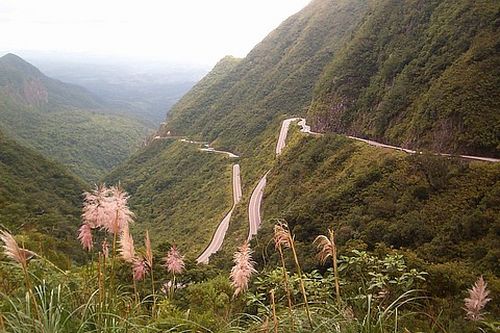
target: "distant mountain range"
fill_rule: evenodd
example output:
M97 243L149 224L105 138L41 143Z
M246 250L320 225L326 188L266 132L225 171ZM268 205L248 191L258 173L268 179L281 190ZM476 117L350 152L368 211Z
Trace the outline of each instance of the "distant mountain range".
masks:
M32 147L51 159L61 162L87 181L96 181L131 154L141 144L143 139L152 128L152 124L137 117L133 117L111 107L103 100L82 87L66 83L47 77L36 68L16 55L8 54L0 58L0 128L7 134L21 143Z

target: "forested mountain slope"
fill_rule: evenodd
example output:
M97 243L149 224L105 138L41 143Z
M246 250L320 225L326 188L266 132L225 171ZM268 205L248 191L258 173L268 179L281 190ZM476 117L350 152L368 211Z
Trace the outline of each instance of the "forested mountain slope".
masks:
M243 59L225 58L198 84L174 106L159 134L165 136L186 136L192 139L207 141L241 155L240 161L244 193L241 205L235 212L231 228L235 233L228 241L242 240L246 230L246 207L251 191L262 174L275 165L274 150L281 120L288 115L307 114L317 129L370 137L405 145L448 152L470 152L495 156L498 125L498 89L494 90L496 75L495 31L496 4L467 1L454 2L422 1L401 2L385 0L364 1L350 0L335 1L315 0L272 32ZM420 116L409 107L411 100L431 98L441 105L448 99L447 112L428 103L427 114L430 110L444 122L415 121ZM429 139L435 133L428 127L438 128L467 108L470 118L458 127L446 127L439 140ZM336 95L350 92L353 105L342 102L342 116L328 107ZM154 205L161 205L157 194L150 187L130 187L132 196L151 197ZM119 168L131 179L137 179L146 172L133 161ZM146 148L145 156L153 149L167 158L172 165L181 165L184 155L166 153L170 148ZM174 230L181 217L166 216L166 225L160 225L165 230ZM452 73L457 80L452 89L442 81ZM182 188L189 185L185 178L174 177L175 186ZM352 127L331 125L343 119L352 119ZM380 119L390 119L390 112L400 114L398 124ZM385 123L388 130L375 132L373 125ZM202 210L201 203L192 205L186 213ZM213 179L219 175L214 168L206 174L207 179ZM465 87L460 84L464 79L474 86ZM402 217L398 210L392 212L395 218ZM423 165L432 164L432 160L422 160ZM178 170L168 170L172 178ZM112 179L119 180L119 173L115 172ZM362 172L355 164L353 172ZM472 184L472 176L463 185ZM334 176L328 172L324 181ZM410 128L404 133L395 129ZM152 177L156 177L159 171L152 171ZM376 107L368 101L378 101ZM211 191L208 187L197 192ZM157 221L149 225L155 229ZM466 169L458 168L460 175ZM276 205L277 212L284 208ZM476 145L480 141L490 143ZM145 218L150 224L153 219Z
M500 157L500 30L500 3L496 1L472 1L468 0L450 1L413 1L377 0L347 45L331 60L319 81L308 116L316 130L345 133L366 137L408 147L455 153L479 154Z
M83 253L80 249L76 236L80 218L81 194L85 187L83 183L65 170L63 166L48 160L33 150L20 145L0 132L0 226L2 230L6 229L16 234L22 234L27 247L46 255L60 265L69 265L69 258L83 258Z
M148 126L137 119L131 118L109 109L98 99L81 87L61 82L47 77L34 67L20 58L12 54L8 54L0 58L0 129L23 144L31 146L47 157L58 161L66 165L74 172L88 181L96 181L113 167L125 159L138 147L148 130Z
M209 141L217 140L218 144L239 151L253 151L259 144L268 124L285 114L303 113L312 99L312 89L323 68L337 53L349 39L369 9L368 2L359 0L349 0L333 1L315 0L303 10L285 21L252 50L245 58L238 62L226 59L222 62L226 68L225 75L211 82L210 88L201 90L199 85L196 89L196 99L191 93L189 99L183 99L172 108L164 131L173 133L199 137Z

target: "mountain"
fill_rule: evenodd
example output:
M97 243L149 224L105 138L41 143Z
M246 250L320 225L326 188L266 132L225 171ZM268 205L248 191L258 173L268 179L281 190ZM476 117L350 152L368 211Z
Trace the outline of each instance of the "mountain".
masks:
M98 98L83 88L47 77L36 68L14 54L8 54L0 58L0 129L21 143L32 147L46 156L67 165L72 171L88 181L96 181L114 166L121 162L137 148L151 126L134 118L121 114L117 111L109 108Z
M163 136L186 136L192 139L211 142L212 146L230 150L241 156L244 196L241 207L235 211L234 225L245 227L246 209L250 193L263 173L275 166L274 149L281 120L290 115L306 115L316 128L329 133L356 134L384 141L390 137L371 132L373 123L382 112L376 108L347 108L340 119L353 119L357 115L367 122L356 125L360 132L344 127L331 127L329 121L337 121L330 108L322 108L330 102L328 98L359 86L363 94L375 93L375 87L395 100L409 100L418 94L422 98L431 96L430 90L436 89L436 94L450 92L443 82L447 66L461 66L465 71L481 68L478 63L464 60L479 47L487 51L481 53L485 63L494 63L496 57L491 51L491 43L478 46L476 39L492 35L492 20L495 16L494 6L467 1L456 2L445 6L436 1L416 1L407 6L397 1L316 0L288 19L272 32L243 59L225 58L202 80L173 107L159 133ZM483 130L470 121L461 125L459 132L450 127L449 137L438 142L425 140L426 127L410 121L417 118L396 102L390 111L408 114L400 124L413 129L412 140L403 140L404 135L397 135L398 143L413 142L418 147L448 152L475 152L496 155L495 150L473 147L472 141L466 144L459 137L491 138L496 133L492 127L482 136L473 134ZM474 117L490 127L498 125L498 99L491 89L497 68L490 67L483 68L476 76L461 76L478 83L476 89L467 94L461 89L462 100L468 100L470 112L483 117ZM169 154L171 146L160 147L156 144L141 153L141 168L134 159L119 168L120 172L114 172L113 180L118 180L117 174L128 174L124 179L139 179L147 172L143 168L145 161L161 154L168 160L161 163L181 164L183 154ZM381 61L380 70L396 77L400 70L403 76L412 68L421 68L412 74L411 86L398 86L396 78L393 84L379 84L371 76L381 75L374 61ZM151 187L135 186L131 190L133 196L152 198L151 206L161 205L156 192ZM183 218L175 216L166 216L167 225L161 224L161 228L167 234L174 231ZM175 179L173 184L181 188L190 187L189 179L176 176L177 169L162 171ZM388 70L391 61L396 59L396 47L405 45L405 61L396 63ZM157 217L144 219L152 229L159 228ZM193 203L186 213L203 210L203 203ZM215 168L206 173L207 180L219 177L219 170ZM365 95L353 96L355 103L365 103L368 99ZM361 88L360 82L372 83L371 87ZM210 187L205 187L205 197L210 197ZM339 89L332 88L336 82L343 82ZM443 48L437 48L437 39L441 40ZM461 41L456 45L448 45L452 40ZM449 112L439 112L444 120ZM382 60L382 53L393 60ZM439 22L443 22L441 31L436 27ZM152 171L151 177L156 177L158 171ZM329 95L324 92L328 89L334 92ZM464 186L474 181L470 177ZM423 165L434 162L422 160ZM477 98L489 94L491 98ZM463 102L455 102L464 108ZM460 13L460 21L455 20ZM198 184L197 193L201 191Z
M166 113L201 77L207 73L208 69L200 66L163 62L92 56L74 53L31 52L23 51L22 56L40 69L48 76L83 87L102 100L105 104L126 114L148 122L155 127L164 121Z
M0 132L0 227L16 234L22 234L27 247L47 256L62 266L68 267L71 263L71 259L83 259L83 254L76 238L80 212L81 194L86 187L82 182L57 163L48 160L32 149L20 145Z
M397 249L415 269L430 272L425 288L452 305L446 314L458 318L462 305L453 300L463 299L463 291L481 274L487 276L492 290L499 291L498 251L500 216L498 201L500 168L498 163L478 162L432 154L440 152L498 156L498 42L498 5L483 1L399 1L315 0L272 32L243 59L225 58L173 107L154 141L114 171L108 179L113 182L120 180L132 196L131 204L138 217L137 229L148 229L164 242L179 244L180 249L191 256L214 234L217 220L231 208L230 191L230 167L237 161L241 167L243 198L234 210L222 250L212 259L216 266L228 268L236 247L246 240L249 232L248 209L251 195L261 177L269 171L263 200L261 229L251 242L261 267L280 261L276 254L270 254L273 226L278 221L287 220L295 235L300 258L306 270L322 269L315 260L314 237L332 227L338 239L340 253L364 249L381 256ZM308 136L292 126L287 149L277 158L274 153L282 120L293 116L304 116L321 135ZM214 147L241 155L234 161L197 150L196 145L175 141L180 137L209 142ZM426 151L420 155L369 146L346 137L352 135ZM182 209L175 211L176 201Z
M500 58L499 51L500 39L499 22L500 18L499 3L489 1L407 1L385 0L378 1L340 53L329 62L318 81L308 118L317 130L352 134L408 147L455 153L481 154L500 157Z
M251 151L260 145L261 136L268 128L267 124L273 124L278 129L279 118L285 115L303 114L311 101L314 86L323 69L347 42L369 9L368 2L359 0L323 1L311 1L305 9L288 19L272 32L243 59L236 63L234 59L229 66L227 58L215 70L222 66L226 69L225 76L213 81L204 89L196 88L172 108L164 130L210 141L217 140L217 144L239 151Z

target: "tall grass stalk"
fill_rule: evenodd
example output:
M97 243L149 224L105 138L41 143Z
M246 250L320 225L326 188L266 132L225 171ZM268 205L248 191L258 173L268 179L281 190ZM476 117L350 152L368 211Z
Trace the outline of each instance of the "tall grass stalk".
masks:
M320 251L318 254L320 260L323 265L329 256L332 258L332 262L334 274L336 297L337 303L341 304L340 287L338 270L337 259L337 250L334 236L334 232L330 229L328 229L328 237L323 235L318 236L314 241L314 243L318 243L318 248Z
M276 309L275 298L274 289L271 289L270 292L271 305L272 309L273 321L274 332L277 333L278 333L278 322L276 314Z
M281 245L282 244L278 244L278 249L283 270L284 285L288 303L288 310L292 323L292 329L293 331L294 321L292 314L292 307L293 307L290 288L289 284L288 273L287 271L285 262L283 252Z

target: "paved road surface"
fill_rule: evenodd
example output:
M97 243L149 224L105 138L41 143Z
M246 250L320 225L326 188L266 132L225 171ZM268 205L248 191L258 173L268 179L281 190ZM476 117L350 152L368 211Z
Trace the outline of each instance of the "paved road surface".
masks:
M213 148L209 147L207 148L200 148L201 151L217 153L229 155L228 156L231 158L238 158L239 156L233 153L225 151L216 150Z
M234 164L233 167L232 171L233 175L233 201L234 205L238 204L242 197L242 190L241 183L240 168L239 164Z
M235 206L241 199L242 194L241 190L240 167L236 163L233 167L233 207L223 220L219 225L210 244L200 257L197 259L198 263L208 263L209 256L218 251L222 244L229 225L230 219ZM248 208L249 224L249 229L248 240L251 240L254 235L256 235L261 223L261 208L263 195L269 170L260 180L252 193ZM313 135L322 135L321 133L313 132L304 118L290 118L283 121L280 131L275 151L277 157L280 155L285 147L290 124L298 120L298 125L301 126L301 132ZM385 144L371 140L364 139L352 136L347 136L352 139L363 142L376 147L398 150L411 154L422 153L409 149ZM205 143L183 140L185 142L200 144L204 144L206 148L199 148L203 151L222 153L234 158L239 157L233 153L222 151L218 151L210 147ZM458 155L460 158L490 162L500 162L500 159L466 155ZM442 153L435 153L435 155L449 157L454 155Z
M252 193L248 208L249 224L249 229L248 240L251 240L253 236L257 234L258 229L261 224L261 209L263 194L267 179L268 171L260 180ZM277 157L280 155L286 145L286 140L290 124L295 121L299 121L299 125L301 126L301 132L312 134L318 134L310 131L310 126L306 125L305 119L301 118L290 118L283 121L280 131L275 151Z
M281 154L283 149L284 148L286 144L286 140L289 128L291 122L301 120L301 118L291 118L283 121L282 124L279 135L278 140L275 151L276 155L277 156ZM304 122L305 124L305 119Z
M253 236L257 234L257 231L260 226L261 222L261 212L260 212L262 201L264 189L266 185L267 177L269 170L260 180L256 187L252 193L248 208L249 224L249 229L248 240L251 240Z
M241 199L242 195L241 183L240 168L239 164L234 164L232 170L232 177L233 199L233 205L231 209L228 213L220 223L214 234L210 243L204 251L197 259L197 263L202 263L207 264L211 255L217 252L221 247L223 243L229 224L234 209Z
M389 145L378 142L371 140L364 139L352 136L347 136L349 138L366 143L373 146L378 147L390 149L403 151L410 154L422 154L422 152L417 152L417 151L401 147ZM465 159L497 163L500 162L500 159L485 157L466 155L455 155L444 153L433 153L434 155L446 157L457 157Z

